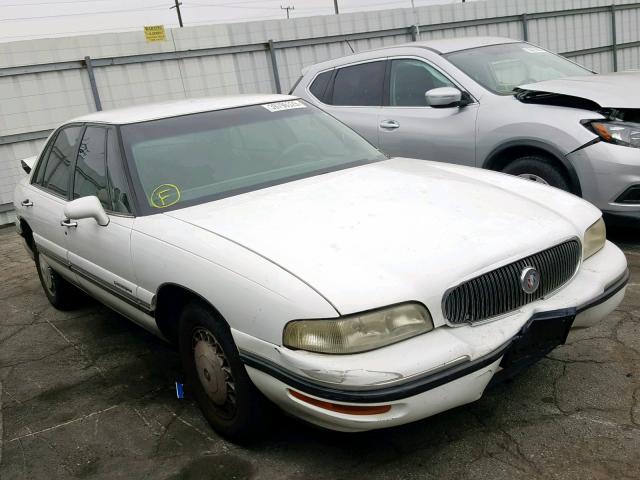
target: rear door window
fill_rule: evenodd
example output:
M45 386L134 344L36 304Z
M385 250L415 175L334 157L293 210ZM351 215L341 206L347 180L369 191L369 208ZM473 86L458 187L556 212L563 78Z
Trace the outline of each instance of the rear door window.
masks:
M385 61L377 61L339 68L336 74L332 90L332 99L331 104L345 106L381 106L385 71Z
M41 179L38 171L38 176L36 183L51 192L60 196L67 197L69 186L69 180L72 161L77 149L79 138L82 131L82 126L72 126L64 128L59 132L55 141L52 146L47 158Z

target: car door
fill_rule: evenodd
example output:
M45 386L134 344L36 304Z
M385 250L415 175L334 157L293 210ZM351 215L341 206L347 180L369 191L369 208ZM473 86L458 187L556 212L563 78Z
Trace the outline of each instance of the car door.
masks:
M136 282L131 260L130 240L134 219L132 214L130 190L124 171L117 134L115 127L100 125L88 125L85 129L74 165L72 177L72 199L88 196L97 196L109 218L109 225L101 226L92 218L68 221L67 231L69 263L77 275L79 284L87 290L95 294L108 304L111 297L102 295L106 292L128 303L137 304L136 295Z
M47 257L58 271L73 282L75 278L66 268L68 264L68 240L65 227L60 225L64 219L64 208L68 200L71 166L77 151L83 128L81 125L69 125L62 128L54 134L46 147L33 175L31 183L24 191L24 198L20 202L24 208L24 218L31 227L35 244L38 251Z
M388 73L385 82L384 106L382 110L379 125L380 148L389 155L440 161L466 165L475 166L476 120L479 105L475 102L463 107L454 106L443 108L428 107L425 92L435 88L453 87L463 90L441 71L425 60L416 58L393 58L389 60Z
M309 92L323 103L322 108L352 128L374 145L379 147L378 120L381 111L385 68L385 59L378 59L341 67L325 72L320 73L312 82L309 88Z

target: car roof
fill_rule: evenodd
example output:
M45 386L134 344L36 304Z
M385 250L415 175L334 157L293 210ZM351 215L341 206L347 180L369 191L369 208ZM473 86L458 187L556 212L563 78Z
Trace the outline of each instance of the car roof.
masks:
M212 97L153 103L117 109L101 111L77 117L65 123L83 122L116 124L127 124L204 112L275 102L279 101L296 99L297 97L287 95L265 94L255 94L251 95L243 95Z
M485 36L483 37L475 37L453 38L415 42L407 45L415 45L431 49L440 54L446 54L458 51L481 47L501 44L521 42L521 41L503 37L495 37Z
M303 69L303 74L307 74L311 68L315 71L342 65L345 59L358 59L358 57L367 57L378 52L383 52L390 49L403 48L422 48L427 49L439 55L443 55L459 51L475 48L495 45L521 42L521 40L516 40L504 37L480 36L482 37L471 37L443 39L413 42L387 46L375 49L357 52L347 56L330 60L312 65Z

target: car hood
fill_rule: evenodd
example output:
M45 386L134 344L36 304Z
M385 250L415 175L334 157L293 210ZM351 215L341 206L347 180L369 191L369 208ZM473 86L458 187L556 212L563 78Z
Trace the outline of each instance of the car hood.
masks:
M439 316L442 295L446 289L478 274L582 234L601 214L596 208L572 195L514 177L478 169L418 160L398 158L312 177L188 208L171 211L165 214L226 238L262 256L301 279L325 297L343 315L410 300L421 301L430 308L434 317Z
M518 87L520 91L552 93L585 99L593 102L602 108L635 109L640 108L640 92L637 87L640 83L640 72L621 72L610 74L577 76L526 84Z

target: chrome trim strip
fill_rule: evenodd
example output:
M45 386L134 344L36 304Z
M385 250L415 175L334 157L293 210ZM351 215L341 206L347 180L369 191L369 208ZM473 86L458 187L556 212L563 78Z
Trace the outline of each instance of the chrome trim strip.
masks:
M130 289L115 281L113 286L96 276L76 265L72 264L67 260L52 252L48 249L39 245L35 245L38 251L54 260L67 268L72 272L80 276L91 283L128 304L149 315L153 313L152 306L136 297Z

